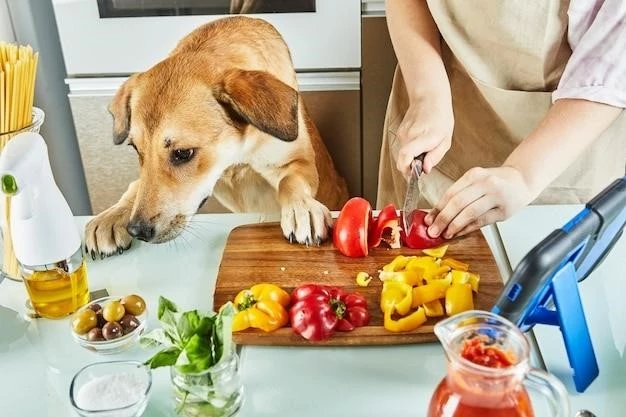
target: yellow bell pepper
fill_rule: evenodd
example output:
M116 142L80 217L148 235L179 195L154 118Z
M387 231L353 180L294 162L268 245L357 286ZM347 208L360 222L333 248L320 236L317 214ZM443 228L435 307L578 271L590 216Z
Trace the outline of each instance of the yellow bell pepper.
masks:
M402 282L412 286L421 285L422 281L423 269L415 269L409 270L407 269L402 271L381 271L379 274L379 278L383 281L393 281Z
M427 272L425 270L424 275L424 279L428 282L433 281L431 280L442 279L449 271L450 273L450 267L445 265L443 266L439 266L435 269L431 269L431 270Z
M426 316L429 317L440 317L444 315L444 309L442 305L440 300L433 300L433 301L426 303L422 304L425 311Z
M445 296L445 307L447 315L451 316L465 311L473 309L473 298L472 289L470 284L452 284L447 290Z
M385 311L384 318L384 328L392 332L402 332L414 330L426 322L427 319L424 308L421 307L409 315L396 320L392 319L393 308Z
M452 280L452 284L465 284L469 283L470 279L470 273L468 272L457 270L452 270L451 273Z
M430 283L422 286L416 287L412 289L412 308L416 308L427 303L444 298L449 285L441 280L435 280Z
M390 263L383 266L383 271L400 271L404 269L409 261L415 257L409 257L401 255L399 255L390 262Z
M387 281L383 283L383 288L381 293L380 306L382 312L391 311L395 310L401 315L405 315L410 311L412 304L412 289L411 285L402 282L394 281Z
M443 258L441 264L449 266L450 268L454 270L467 271L469 270L469 265L467 264L452 258Z
M372 278L368 273L364 272L358 272L356 278L356 284L362 287L367 287L371 281L373 279Z
M472 288L472 291L477 292L478 292L479 286L480 278L479 274L475 273L470 273L469 282Z
M273 284L261 283L263 284L257 284L248 289L240 291L234 299L234 304L237 312L233 320L233 332L244 330L251 327L260 329L266 332L271 332L287 324L289 318L286 308L290 301L290 295L281 288Z
M449 245L446 244L438 247L425 249L422 250L423 253L432 257L437 258L442 258L445 254L447 250Z

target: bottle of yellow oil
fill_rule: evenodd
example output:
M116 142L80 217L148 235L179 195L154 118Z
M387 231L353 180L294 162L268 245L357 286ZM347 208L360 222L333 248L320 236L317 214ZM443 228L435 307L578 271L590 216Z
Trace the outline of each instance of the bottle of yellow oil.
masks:
M11 236L16 258L20 265L20 271L32 305L36 313L43 317L52 318L64 317L74 312L89 301L88 279L79 234L71 210L54 180L48 158L47 147L42 137L36 133L29 132L17 135L8 142L0 156L0 183L2 192L10 197L10 220Z

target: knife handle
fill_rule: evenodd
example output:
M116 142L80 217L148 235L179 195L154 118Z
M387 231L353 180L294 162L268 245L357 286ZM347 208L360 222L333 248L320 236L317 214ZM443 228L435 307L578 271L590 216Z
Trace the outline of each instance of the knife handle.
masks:
M426 153L424 152L418 156L414 157L412 164L411 162L411 167L412 173L416 175L416 176L420 176L422 174L423 170L423 166L424 160Z

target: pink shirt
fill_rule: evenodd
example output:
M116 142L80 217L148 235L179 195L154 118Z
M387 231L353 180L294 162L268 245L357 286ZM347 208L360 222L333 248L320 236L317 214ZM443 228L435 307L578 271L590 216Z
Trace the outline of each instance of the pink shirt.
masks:
M572 52L556 91L552 95L553 100L564 98L584 99L607 104L626 109L626 0L570 0L569 13L568 39Z

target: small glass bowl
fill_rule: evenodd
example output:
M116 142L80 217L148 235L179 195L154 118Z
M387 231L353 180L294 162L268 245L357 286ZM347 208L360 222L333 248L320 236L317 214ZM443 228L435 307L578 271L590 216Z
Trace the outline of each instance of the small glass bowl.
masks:
M70 330L74 339L78 344L87 349L102 354L113 354L118 353L127 349L138 342L145 329L147 319L148 311L147 307L141 315L135 316L140 323L138 327L131 332L116 339L100 341L89 341L85 335L80 335L74 332L72 325L73 317L88 308L92 305L97 303L103 306L107 302L111 300L120 300L124 297L116 296L109 296L94 300L84 306L75 312L70 321Z
M91 364L84 367L76 373L71 382L69 390L70 401L77 414L84 417L138 417L142 415L146 408L152 385L152 377L150 369L139 361L110 361ZM106 409L89 409L89 404L85 404L86 398L90 393L100 399L104 397L100 387L95 386L98 379L110 376L120 376L125 374L137 383L137 387L130 387L131 392L134 388L138 394L135 401L125 405Z

